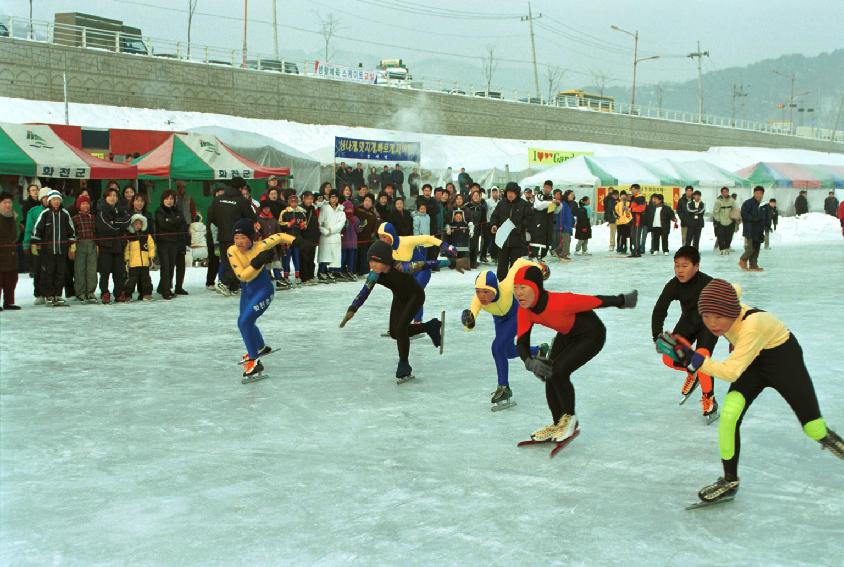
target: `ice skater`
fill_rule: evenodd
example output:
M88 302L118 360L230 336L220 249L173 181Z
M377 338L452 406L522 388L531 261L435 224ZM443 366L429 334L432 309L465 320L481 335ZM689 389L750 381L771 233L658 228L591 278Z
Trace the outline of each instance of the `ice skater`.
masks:
M464 328L470 331L475 328L477 317L482 310L492 314L495 331L491 349L496 368L498 384L490 400L493 405L492 410L496 411L516 404L512 400L512 391L509 385L509 360L518 356L515 344L518 304L513 297L513 283L516 273L524 266L536 266L542 270L543 278L547 279L550 272L544 263L521 258L514 262L505 279L499 282L495 272L490 270L481 270L475 280L475 292L469 309L464 310L461 317ZM531 357L540 354L541 347L531 347ZM547 355L547 344L543 353Z
M414 315L424 306L425 293L422 287L410 272L428 268L433 261L424 261L399 263L394 260L394 251L388 243L378 240L371 245L367 255L370 271L363 287L351 304L341 322L339 327L343 328L365 302L376 284L384 286L393 293L389 319L389 334L396 341L399 357L396 373L396 380L401 383L414 377L409 362L410 336L427 333L435 347L442 348L442 320L435 318L420 324L412 324Z
M394 226L388 222L384 222L379 227L377 232L379 240L390 245L392 250L393 260L400 262L419 262L427 260L427 253L425 249L429 247L438 247L442 253L453 257L457 256L456 248L431 235L399 236ZM414 274L414 277L424 291L431 278L432 270L429 266L425 266ZM423 307L420 306L419 311L413 315L413 323L420 324L424 313Z
M535 266L526 266L517 271L514 281L514 293L519 305L517 324L517 350L527 369L545 382L547 403L552 417L552 423L537 430L531 436L532 442L556 441L559 449L579 433L578 420L575 413L575 392L571 380L572 373L584 365L600 352L605 342L606 332L605 326L593 310L606 307L635 308L639 292L635 290L629 293L610 296L549 292L544 289L541 269ZM548 358L530 355L530 335L533 324L539 324L557 331Z
M678 334L660 336L659 343L674 359L692 372L700 370L731 383L724 401L719 428L719 447L724 473L716 482L701 489L698 494L702 503L709 504L733 499L740 485L737 470L740 448L740 425L751 404L765 388L770 387L776 390L792 408L806 435L839 458L844 459L844 441L827 426L821 414L812 381L806 368L801 347L796 338L783 323L770 313L740 303L740 290L724 280L712 279L699 294L698 309L707 328L716 336L725 336L733 347L729 356L724 361L716 361L693 350L688 341Z
M655 344L663 328L670 304L674 301L679 301L681 308L681 315L672 332L685 338L702 356L710 356L713 352L718 339L704 325L697 307L701 291L714 278L700 271L700 252L693 246L682 246L674 255L674 277L666 284L653 309L651 323L653 340ZM684 372L686 377L681 390L681 404L685 403L699 384L701 388L701 401L703 416L708 424L718 417L718 405L714 395L713 380L710 375L699 369L695 372L690 372L682 365L678 365L670 355L662 354L663 363L670 368Z
M275 247L282 244L305 246L313 246L302 239L283 233L274 234L262 240L255 241L256 234L254 221L244 218L234 222L234 244L227 249L227 258L237 279L241 282L240 307L238 325L247 350L241 361L244 366L243 383L259 379L264 369L259 357L269 354L273 350L265 342L256 324L257 320L269 307L274 296L274 288L269 272L264 266L273 262L275 258Z

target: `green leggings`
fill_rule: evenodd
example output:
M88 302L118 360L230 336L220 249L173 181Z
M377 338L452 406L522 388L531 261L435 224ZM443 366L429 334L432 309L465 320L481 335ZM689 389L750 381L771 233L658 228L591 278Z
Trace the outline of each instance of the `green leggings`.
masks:
M731 386L722 406L719 430L719 445L725 476L729 480L737 480L737 469L740 450L740 426L745 414L757 396L767 387L772 387L782 396L791 407L801 424L806 435L816 441L824 437L827 432L825 423L821 416L812 382L804 363L802 349L792 334L787 341L780 346L762 351L746 370Z

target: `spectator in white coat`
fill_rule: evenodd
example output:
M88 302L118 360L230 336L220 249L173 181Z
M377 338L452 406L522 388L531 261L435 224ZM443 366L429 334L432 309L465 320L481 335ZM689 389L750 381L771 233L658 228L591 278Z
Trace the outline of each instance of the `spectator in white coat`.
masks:
M321 208L319 214L319 224L320 236L318 252L318 261L319 265L318 278L321 283L336 283L335 273L341 268L341 256L342 248L341 235L346 223L346 217L343 207L339 205L339 197L336 191L332 191L328 200L328 204Z

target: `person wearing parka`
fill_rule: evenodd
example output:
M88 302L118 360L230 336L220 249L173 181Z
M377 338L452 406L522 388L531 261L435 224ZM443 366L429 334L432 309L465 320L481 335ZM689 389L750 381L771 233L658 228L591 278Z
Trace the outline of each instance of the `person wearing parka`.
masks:
M124 250L124 259L129 269L129 276L123 293L130 299L137 284L138 290L138 300L152 300L152 283L149 271L156 253L154 238L148 232L148 223L144 214L134 213L130 219L128 230L130 236Z
M359 218L360 222L358 226L361 230L358 234L357 264L356 271L356 275L365 275L369 273L369 267L367 257L367 251L369 247L377 239L377 231L379 224L379 220L376 212L374 208L374 199L372 194L365 195L361 204L355 208L355 215Z
M532 215L532 207L526 201L521 198L521 189L516 182L509 182L505 188L505 198L501 200L492 215L490 221L492 234L495 235L499 228L508 220L512 222L514 227L507 237L499 251L497 270L497 276L500 281L504 279L515 260L527 254L526 231Z
M760 205L764 194L764 188L756 185L753 192L753 196L742 204L741 211L743 227L743 235L745 239L745 250L739 261L739 265L743 270L756 271L764 270L758 266L758 257L761 244L764 240L764 233L768 220L765 208Z
M62 205L62 194L55 190L51 190L47 197L47 207L41 211L35 222L30 242L31 254L39 256L41 277L40 285L48 304L65 304L60 295L64 286L67 267L67 258L74 259L76 250L76 235L70 214Z
M0 198L0 294L2 294L3 306L0 310L17 310L21 308L14 304L15 298L15 290L18 279L18 256L16 244L18 235L18 222L17 215L12 207L14 199L10 193L1 193Z
M737 206L736 202L730 195L728 187L722 187L718 198L716 199L712 214L718 248L721 254L728 253L735 227L734 212Z
M183 244L182 228L185 222L180 209L176 205L174 190L166 190L162 196L161 203L155 214L155 222L157 229L158 250L160 265L160 277L157 291L165 299L171 300L174 296L172 289L179 249Z

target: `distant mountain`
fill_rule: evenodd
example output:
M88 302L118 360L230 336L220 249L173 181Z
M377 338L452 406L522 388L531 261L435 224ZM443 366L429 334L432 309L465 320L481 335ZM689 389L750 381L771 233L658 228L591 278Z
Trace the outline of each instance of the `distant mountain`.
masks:
M844 94L844 48L812 57L794 54L761 61L744 67L735 67L703 73L704 113L728 117L732 115L734 86L747 96L735 98L735 117L763 122L789 120L788 104L791 93L790 79L773 72L776 70L786 75L795 74L794 95L808 91L809 94L795 97L794 122L799 125L833 128ZM697 79L678 83L649 84L637 86L637 104L694 112L698 112L698 84ZM603 91L623 102L630 101L630 88L608 87ZM590 92L598 92L598 87L591 85L583 87ZM844 127L843 117L839 127ZM777 108L782 103L786 108Z

